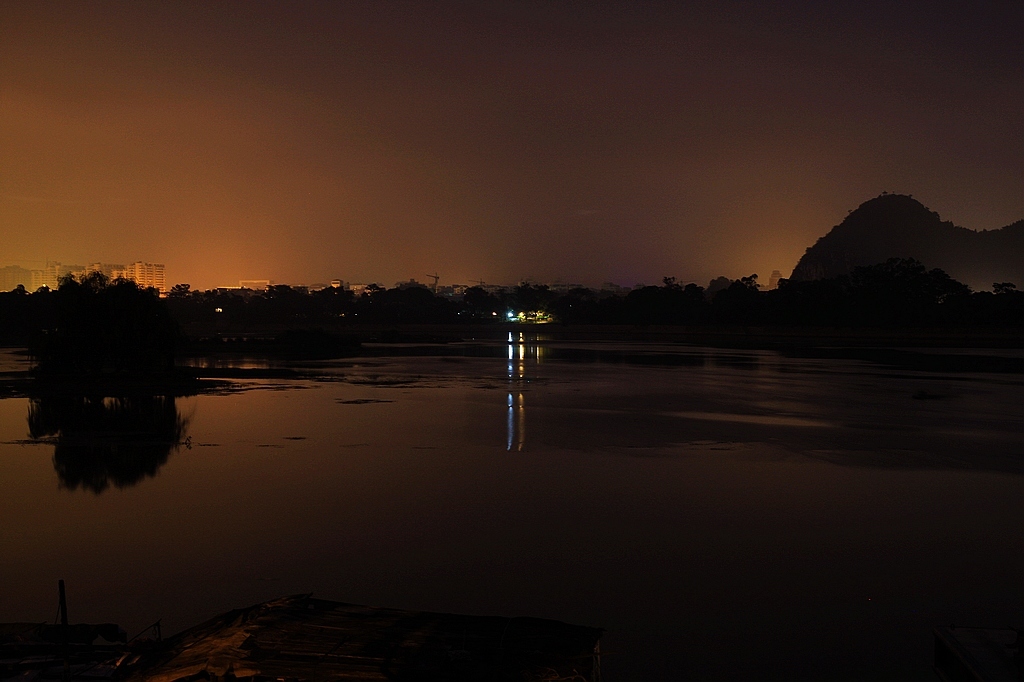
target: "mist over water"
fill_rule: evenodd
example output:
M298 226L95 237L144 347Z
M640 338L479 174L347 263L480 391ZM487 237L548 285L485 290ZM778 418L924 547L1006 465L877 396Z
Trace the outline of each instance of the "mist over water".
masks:
M52 616L54 581L67 579L73 620L122 623L131 635L160 617L170 633L225 610L294 592L380 606L478 614L539 616L604 627L605 679L931 679L931 628L940 624L1022 626L1024 536L1024 379L1018 371L979 371L1015 365L1017 352L914 354L914 362L843 357L790 357L770 351L733 351L653 345L553 343L515 334L504 344L447 348L448 356L410 355L410 348L377 348L383 356L303 364L313 378L239 380L231 391L174 399L33 401L0 399L0 620L43 620Z

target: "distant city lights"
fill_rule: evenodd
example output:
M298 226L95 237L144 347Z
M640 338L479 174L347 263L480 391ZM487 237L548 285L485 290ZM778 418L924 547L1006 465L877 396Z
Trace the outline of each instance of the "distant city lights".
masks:
M512 321L529 324L543 324L553 322L551 314L544 311L536 310L538 311L522 311L518 312L512 311L507 311L507 317L508 321Z

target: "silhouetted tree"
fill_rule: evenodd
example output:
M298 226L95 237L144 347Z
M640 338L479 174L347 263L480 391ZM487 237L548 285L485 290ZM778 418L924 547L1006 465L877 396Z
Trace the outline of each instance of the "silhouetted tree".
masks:
M727 277L721 276L710 281L706 291L708 297L711 298L719 291L726 289L734 282Z
M408 287L387 289L381 288L358 299L355 308L361 320L390 324L412 324L452 322L456 320L456 310L446 299L436 296L426 287Z
M765 319L775 324L791 325L830 326L841 326L850 324L850 294L848 277L823 280L797 281L781 279L776 290L765 293Z
M558 322L566 324L583 324L607 321L606 311L602 306L601 298L596 292L585 288L573 288L563 295L556 298L550 305L550 311Z
M938 307L946 303L950 308L955 300L967 297L970 293L969 287L953 279L940 269L927 270L923 264L913 259L892 258L878 265L855 267L849 278L854 321L868 324L901 325L943 321Z
M550 312L549 308L556 295L545 285L532 285L528 283L523 283L515 287L508 301L508 307L517 312L536 311Z
M189 296L191 287L190 284L184 283L176 284L172 286L168 294L169 298L185 298Z
M648 286L633 290L626 296L622 306L616 311L622 317L622 321L640 325L647 324L671 325L676 324L693 324L702 320L705 307L704 289L691 283L682 288L674 278L665 277L662 287Z
M985 324L997 324L1019 326L1024 325L1024 291L1019 291L1014 283L1007 282L993 284L993 293L985 292L976 293L972 297L972 311L977 317L975 321Z
M762 297L757 282L758 274L753 274L730 283L728 287L715 293L712 298L712 316L715 321L735 324L742 323L749 324L761 322L761 310Z
M38 370L43 373L124 372L147 372L170 369L173 365L177 326L155 289L141 289L131 280L119 279L112 282L99 272L89 274L80 281L68 276L61 280L58 290L54 293L55 317L52 328L42 330L31 349L38 362Z
M463 303L465 310L473 316L489 318L494 316L493 313L501 313L502 304L499 299L491 294L481 287L475 286L466 289L463 299Z

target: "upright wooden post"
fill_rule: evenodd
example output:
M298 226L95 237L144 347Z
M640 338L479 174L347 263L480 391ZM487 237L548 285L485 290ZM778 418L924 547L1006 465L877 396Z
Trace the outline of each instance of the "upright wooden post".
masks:
M61 623L63 658L63 678L64 682L70 682L71 676L69 655L70 637L67 610L65 587L65 583L63 579L58 580L59 594L59 608Z

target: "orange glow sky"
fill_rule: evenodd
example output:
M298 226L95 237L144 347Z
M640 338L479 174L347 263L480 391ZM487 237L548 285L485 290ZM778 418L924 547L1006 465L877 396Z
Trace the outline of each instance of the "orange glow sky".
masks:
M681 3L470 2L210 3L0 2L0 7L0 264L163 261L169 282L207 288L254 277L299 284L341 279L387 284L437 271L444 283L540 281L655 283L668 274L685 280L790 270L805 248L863 201L885 190L912 194L947 219L974 229L993 229L1024 217L1024 3L865 2Z

